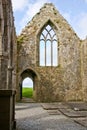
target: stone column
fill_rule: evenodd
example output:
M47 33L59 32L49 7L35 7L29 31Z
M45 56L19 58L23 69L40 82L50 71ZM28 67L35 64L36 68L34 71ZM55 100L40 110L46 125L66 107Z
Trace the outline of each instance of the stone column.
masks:
M13 75L13 67L12 67L14 63L13 62L12 57L15 57L12 50L14 49L14 44L16 44L15 39L16 39L15 34L14 25L14 21L12 9L11 0L0 0L0 105L0 129L3 130L11 130L15 129L16 122L15 121L15 91L13 87L13 79L12 81ZM14 35L14 39L12 41L12 38Z

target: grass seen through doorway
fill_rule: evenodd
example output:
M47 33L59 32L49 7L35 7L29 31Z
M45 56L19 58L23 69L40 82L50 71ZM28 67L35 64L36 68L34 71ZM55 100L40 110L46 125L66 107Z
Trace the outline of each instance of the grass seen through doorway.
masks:
M22 90L22 97L31 98L32 98L33 94L33 88L25 87L23 87Z

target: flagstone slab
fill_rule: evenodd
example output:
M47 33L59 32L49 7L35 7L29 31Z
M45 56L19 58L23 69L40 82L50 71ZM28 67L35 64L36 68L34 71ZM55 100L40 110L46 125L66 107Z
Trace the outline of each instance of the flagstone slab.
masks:
M83 117L87 117L87 111L75 111L72 109L65 109L61 108L63 109L59 109L61 113L62 113L67 116L71 118L76 118Z
M68 108L68 105L64 103L43 103L41 104L44 109L49 110L53 110L63 108Z
M73 120L77 123L82 125L83 126L87 127L87 118L83 118L85 119L81 118L79 119L78 119Z
M57 110L48 110L46 111L50 114L48 115L61 115L61 112Z
M71 102L67 103L69 106L71 108L75 110L83 111L87 111L87 102Z

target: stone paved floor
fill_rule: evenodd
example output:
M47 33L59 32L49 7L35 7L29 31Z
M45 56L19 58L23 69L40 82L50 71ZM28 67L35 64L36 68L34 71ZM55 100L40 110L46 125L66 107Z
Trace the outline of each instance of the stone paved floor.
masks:
M16 106L16 116L17 126L17 130L87 130L87 127L75 121L74 120L74 119L64 115L64 114L61 113L57 107L57 104L53 104L49 105L50 104L34 103L17 103ZM68 107L64 105L64 107L60 103L60 106L58 103L58 107L60 108L65 108L68 109ZM49 107L48 108L50 109L43 109L45 108ZM80 120L81 122L81 117Z

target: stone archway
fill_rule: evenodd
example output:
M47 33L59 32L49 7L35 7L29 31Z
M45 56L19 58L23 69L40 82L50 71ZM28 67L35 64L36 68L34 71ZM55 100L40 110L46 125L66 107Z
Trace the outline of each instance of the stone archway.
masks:
M22 98L22 84L24 79L28 77L31 79L32 79L33 83L33 97L31 97L35 100L37 100L38 84L38 79L39 81L37 73L33 70L31 69L27 69L23 71L20 76L21 80L20 83L20 87L19 85L20 89L20 93L19 91L20 97L20 101Z

